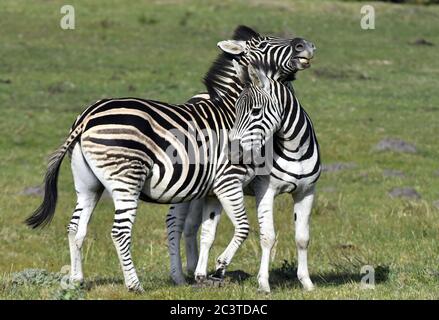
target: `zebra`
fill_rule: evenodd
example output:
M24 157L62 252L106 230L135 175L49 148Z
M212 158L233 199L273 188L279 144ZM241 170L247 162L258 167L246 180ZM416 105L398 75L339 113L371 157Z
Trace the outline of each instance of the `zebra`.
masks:
M214 99L193 98L187 103L175 105L157 101L134 98L103 99L85 109L73 124L69 135L64 143L50 158L45 178L45 190L43 203L26 221L28 225L34 228L45 225L50 222L54 215L57 197L57 179L61 163L67 152L71 157L71 165L77 199L77 203L67 228L71 260L70 280L80 284L83 280L81 249L92 213L104 189L110 192L115 208L115 216L111 233L123 272L126 287L130 290L143 292L131 255L131 233L137 212L138 200L160 203L178 203L215 195L235 226L235 232L231 243L223 255L231 258L248 235L249 227L243 201L243 186L255 175L252 166L231 164L225 151L228 140L227 134L234 122L234 103L241 87L229 87L222 93L218 86L211 89L219 95ZM221 45L232 54L246 50L248 45L245 41L227 41ZM207 77L221 76L220 64L217 60ZM289 40L282 43L290 50L291 58L295 53ZM282 42L276 38L273 42ZM299 43L305 40L297 39Z
M273 186L282 192L293 192L294 200L294 218L296 229L296 240L298 252L298 278L306 290L312 290L314 286L310 279L307 264L307 249L309 241L309 222L315 191L315 185L319 178L321 170L319 147L311 120L288 85L268 78L264 70L265 66L258 66L255 70L249 68L248 73L254 85L250 86L241 96L247 95L247 99L237 102L237 112L235 124L230 135L231 140L238 140L242 144L257 138L260 134L272 136L273 132L277 132L277 137L273 150L275 154L273 168L269 176L258 176L251 182L251 186L258 202L257 206L265 210L258 217L261 230L261 242L263 250L263 256L258 277L260 290L266 292L270 291L268 280L269 276L268 271L270 250L275 241L272 206L274 197L273 192ZM294 182L289 181L287 187L282 174L293 178ZM255 105L259 105L264 115L254 113ZM236 71L242 78L243 71ZM259 117L263 118L262 124L258 121ZM259 87L263 89L256 90Z
M272 78L284 81L288 86L290 81L295 79L295 72L309 68L309 59L313 56L314 44L302 38L284 39L271 36L263 36L248 27L240 26L236 29L232 39L219 42L218 47L223 51L216 60L204 79L204 83L207 89L207 93L202 93L193 97L189 102L217 101L221 100L234 111L234 104L242 88L241 82L237 80L234 67L232 62L235 58L239 64L245 68L249 63L260 61L272 66L273 70L266 70ZM169 253L171 261L171 277L176 284L185 284L186 280L183 274L180 252L180 240L183 229L186 238L187 268L189 273L193 273L196 268L198 257L196 239L200 221L198 215L203 209L216 219L219 215L220 206L212 198L208 201L201 199L196 199L192 201L171 206L166 221L168 232ZM196 278L200 281L206 277L200 273Z
M270 174L265 176L256 176L246 188L245 193L256 197L262 251L261 266L258 274L259 290L270 293L269 278L269 267L270 253L275 241L275 235L273 219L273 202L276 195L283 193L291 193L294 199L294 220L296 228L295 238L298 252L298 268L297 275L305 290L312 290L314 286L310 278L307 263L307 249L309 241L309 220L315 192L315 185L321 173L321 167L318 143L311 120L296 98L289 81L295 77L283 78L272 71L277 68L271 64L265 72L267 77L281 82L280 88L291 88L283 96L284 116L279 129L276 133L274 144L274 166ZM216 227L221 211L221 205L214 199L199 199L170 210L168 218L188 215L184 227L184 232L191 234L186 236L186 247L189 273L195 269L195 279L199 282L205 281L207 274L208 253L214 239ZM309 61L313 56L315 46L311 43L305 42L303 50L303 55L300 62L305 67L309 67ZM225 269L221 256L217 259L216 272L212 275L213 279L222 279ZM197 265L197 255L196 234L202 220L203 224L201 232L199 261ZM172 258L180 253L174 251L171 255L171 270L181 270L181 265L174 266L180 260ZM169 234L178 234L179 230L169 228ZM168 238L171 242L175 240L175 236ZM170 250L176 248L170 244ZM242 73L239 67L237 73ZM174 275L174 280L179 277Z

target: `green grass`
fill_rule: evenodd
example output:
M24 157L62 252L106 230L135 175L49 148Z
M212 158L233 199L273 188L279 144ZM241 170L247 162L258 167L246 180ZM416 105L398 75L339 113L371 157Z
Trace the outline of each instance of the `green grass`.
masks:
M76 30L63 32L59 26L61 1L30 1L5 0L0 2L0 164L0 298L11 299L85 298L90 299L376 299L439 299L438 257L439 211L432 202L439 199L439 122L439 54L439 7L373 3L376 10L376 30L360 30L360 3L311 1L224 1L217 3L202 1L119 1L70 1L76 8ZM41 268L56 273L70 263L65 229L75 202L75 198L68 161L63 164L59 185L60 193L56 216L50 227L42 231L28 230L22 222L40 203L41 197L20 195L23 188L41 184L47 157L65 138L72 122L85 106L103 97L135 96L180 103L204 89L200 80L217 54L216 43L229 37L237 24L249 24L262 33L284 36L300 35L315 42L318 48L313 67L299 74L295 87L301 101L313 120L320 143L324 162L354 162L358 167L340 172L323 174L318 185L319 192L312 218L312 235L309 253L309 269L318 289L308 293L302 291L294 274L296 258L292 218L292 198L286 195L276 198L275 219L278 238L271 267L272 293L268 296L257 293L257 274L260 254L254 200L247 200L253 230L230 267L230 271L242 270L251 275L245 281L232 280L222 288L195 289L190 286L174 287L170 280L165 225L166 205L141 204L134 231L133 254L146 294L138 295L127 292L122 283L122 275L110 236L113 210L110 200L102 201L95 212L84 247L84 264L87 289L64 293L57 282L14 284L13 274L29 268ZM388 137L401 138L417 146L418 154L378 153L370 151L379 140ZM211 257L211 269L215 257L225 248L232 235L231 223L223 217ZM360 267L368 263L377 269L377 284L374 290L361 290L360 285ZM422 201L391 199L386 193L393 187L413 186L421 195ZM402 170L407 177L385 178L382 173L386 169ZM416 46L410 43L423 37L436 46Z

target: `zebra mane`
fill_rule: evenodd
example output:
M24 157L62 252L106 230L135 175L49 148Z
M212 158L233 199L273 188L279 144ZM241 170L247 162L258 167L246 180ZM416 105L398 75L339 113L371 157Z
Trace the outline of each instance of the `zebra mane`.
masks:
M253 38L259 37L261 35L249 27L242 25L240 25L235 29L234 34L232 39L235 40L240 40L247 41Z
M221 81L221 77L227 76L227 69L233 68L232 60L237 58L237 57L227 53L223 52L218 55L218 56L204 77L203 82L207 89L210 96L215 99L219 99L220 98L215 88L216 84ZM257 32L246 26L240 25L235 30L232 39L237 40L247 41L253 38L261 36Z

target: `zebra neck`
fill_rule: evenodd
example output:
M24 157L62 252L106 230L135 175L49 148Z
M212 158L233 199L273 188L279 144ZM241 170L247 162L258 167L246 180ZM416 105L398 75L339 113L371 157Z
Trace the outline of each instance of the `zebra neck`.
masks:
M281 147L294 152L299 150L308 140L314 136L314 130L310 119L305 110L301 107L300 103L293 93L284 101L285 105L284 114L280 128L276 134L276 144Z

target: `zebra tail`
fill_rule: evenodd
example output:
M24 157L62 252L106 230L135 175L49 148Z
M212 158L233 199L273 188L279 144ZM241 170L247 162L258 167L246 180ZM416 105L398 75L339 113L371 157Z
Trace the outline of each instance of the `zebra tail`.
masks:
M43 227L50 223L54 215L55 211L58 194L57 187L57 183L60 167L63 159L69 148L82 132L82 125L78 125L71 133L63 145L50 156L48 164L48 168L46 172L44 182L45 186L44 191L44 198L42 204L24 221L27 225L34 229L38 227Z

